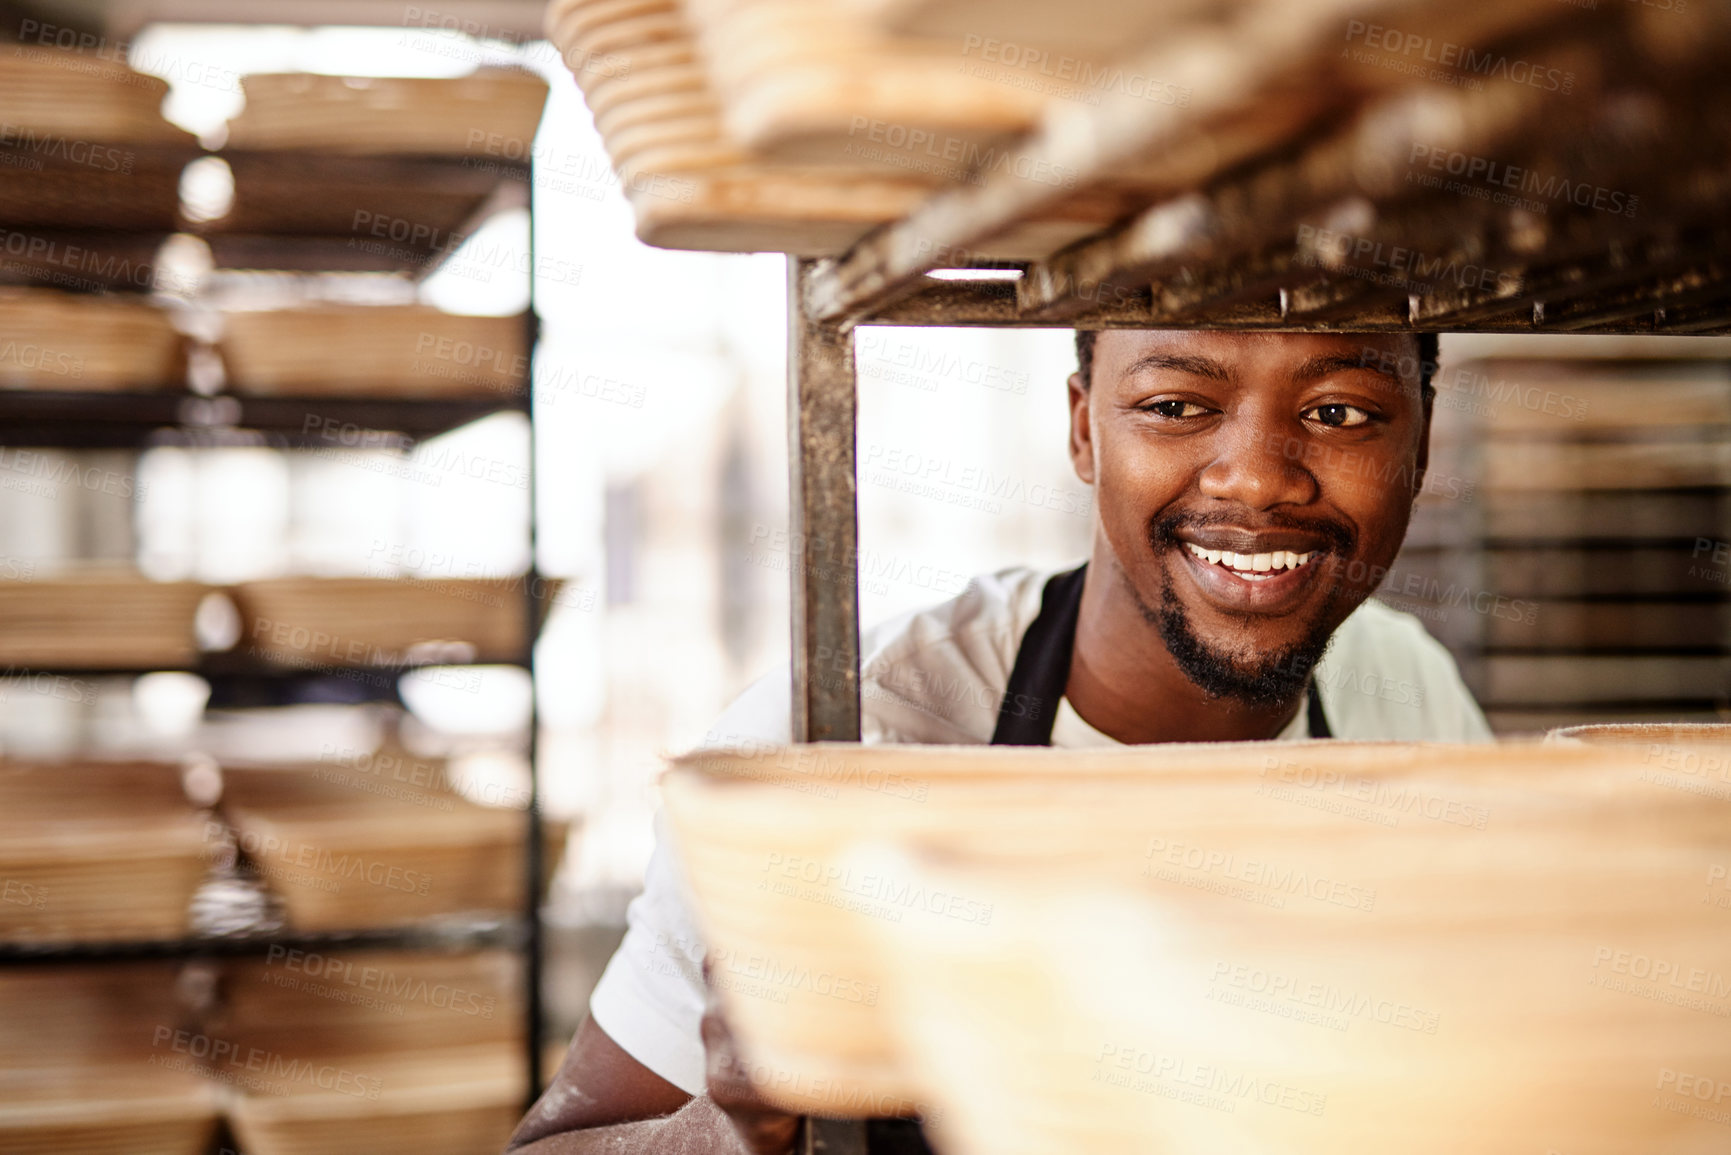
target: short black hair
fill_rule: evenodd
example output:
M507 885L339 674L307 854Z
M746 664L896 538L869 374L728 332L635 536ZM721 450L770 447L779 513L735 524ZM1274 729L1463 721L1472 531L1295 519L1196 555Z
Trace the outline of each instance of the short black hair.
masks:
M1440 353L1439 335L1435 333L1422 332L1417 334L1421 392L1421 397L1427 401L1434 397L1435 390L1432 379L1436 371ZM1094 351L1098 330L1079 329L1074 333L1078 364L1078 373L1085 389L1091 385Z

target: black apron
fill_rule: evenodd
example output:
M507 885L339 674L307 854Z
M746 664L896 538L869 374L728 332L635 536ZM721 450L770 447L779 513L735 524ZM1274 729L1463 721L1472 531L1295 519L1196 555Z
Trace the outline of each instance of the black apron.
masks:
M1057 707L1067 686L1086 565L1055 576L1045 585L1040 611L1021 641L992 738L991 745L1050 746ZM875 1119L868 1122L867 1139L869 1155L923 1155L931 1152L914 1119ZM1312 738L1332 737L1314 680L1310 681L1307 694L1309 733Z

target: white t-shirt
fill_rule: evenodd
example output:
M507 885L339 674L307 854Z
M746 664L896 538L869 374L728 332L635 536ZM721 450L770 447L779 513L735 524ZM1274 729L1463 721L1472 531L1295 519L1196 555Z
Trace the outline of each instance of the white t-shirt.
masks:
M1021 640L1037 614L1049 572L1018 568L978 577L951 601L891 620L862 635L862 736L865 743L988 744ZM705 1065L699 1025L705 1002L700 966L705 951L683 892L682 869L659 821L657 846L647 870L645 890L628 908L628 932L591 997L591 1012L598 1025L641 1064L695 1096L705 1089ZM1458 742L1490 742L1491 732L1446 649L1413 617L1372 600L1361 605L1338 629L1314 676L1332 734L1341 739ZM791 685L786 667L753 683L724 713L705 741L714 746L785 744L791 740ZM1054 719L1052 746L1070 748L1118 744L1083 720L1063 698ZM1276 740L1308 740L1308 721L1302 706Z

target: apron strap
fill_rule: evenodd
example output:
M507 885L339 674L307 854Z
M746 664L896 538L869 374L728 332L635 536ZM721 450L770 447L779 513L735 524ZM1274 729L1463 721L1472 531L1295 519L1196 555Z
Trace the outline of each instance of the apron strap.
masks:
M991 741L992 745L1049 746L1059 701L1063 698L1067 685L1086 569L1085 565L1051 577L1044 589L1039 613L1022 638ZM1307 686L1307 719L1310 738L1332 738L1314 677Z
M1043 592L1040 612L1022 639L1002 702L991 745L1050 746L1057 708L1067 685L1086 569L1086 565L1050 578Z

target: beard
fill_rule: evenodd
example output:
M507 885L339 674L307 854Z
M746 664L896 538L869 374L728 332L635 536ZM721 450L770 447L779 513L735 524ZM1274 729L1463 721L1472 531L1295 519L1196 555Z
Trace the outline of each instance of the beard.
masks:
M1313 670L1329 648L1339 619L1334 611L1350 593L1336 580L1303 638L1276 651L1237 651L1210 643L1199 634L1175 592L1170 573L1163 573L1158 607L1148 606L1132 585L1131 592L1144 619L1156 628L1180 670L1210 697L1229 699L1251 708L1268 709L1286 705L1303 692ZM1303 528L1326 537L1332 559L1351 557L1356 536L1343 525L1306 523ZM1156 550L1185 547L1175 534L1179 527L1209 524L1202 519L1174 517L1150 525L1150 540Z

